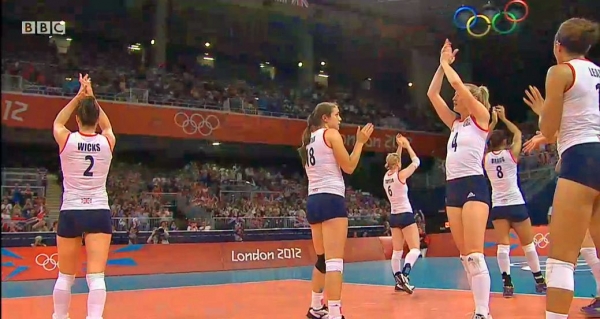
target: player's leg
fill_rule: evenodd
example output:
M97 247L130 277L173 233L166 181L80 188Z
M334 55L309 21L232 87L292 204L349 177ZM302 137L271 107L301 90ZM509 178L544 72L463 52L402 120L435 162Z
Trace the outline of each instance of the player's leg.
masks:
M53 290L53 298L54 308L53 319L67 319L71 300L71 288L74 283L77 270L80 266L79 257L81 250L81 233L78 233L74 219L74 215L72 211L61 211L59 217L59 222L57 228L58 267L59 271L58 277Z
M323 240L326 262L325 288L328 300L329 319L342 319L341 306L341 295L343 278L344 258L344 253L348 230L348 217L338 217L327 220L322 223Z
M546 272L547 278L546 319L560 319L567 318L574 294L574 266L577 261L582 242L590 224L594 200L598 193L596 190L565 178L559 178L557 184L553 202L552 222L549 227L552 241L550 246ZM561 173L564 171L566 162L563 155L563 167ZM573 207L578 208L573 211Z
M317 194L307 197L307 203L306 216L311 228L312 240L317 258L312 274L311 305L306 315L307 318L314 319L327 318L328 310L323 301L323 295L325 283L326 265L325 258L325 250L323 240L323 231L322 224L329 208L327 204L326 194Z
M397 276L401 273L403 264L402 263L402 257L404 254L404 236L402 233L402 228L401 230L397 221L398 217L396 213L392 219L394 223L390 222L390 227L392 231L392 258L390 262L392 267L392 273L396 281L395 290L398 291L402 291L402 285L397 281Z
M581 249L581 254L590 268L596 283L596 295L593 301L587 306L580 310L590 317L600 317L600 261L598 257L600 257L600 195L595 201L593 214L589 229Z
M520 240L525 257L530 268L536 284L536 293L545 293L547 289L545 280L541 270L539 258L533 238L534 236L533 229L525 205L520 205L514 209L513 221L512 225Z
M87 305L87 315L86 319L102 319L106 300L105 270L108 258L112 235L111 214L109 210L93 210L85 213L89 215L84 225L86 233L84 237L87 255L87 270L86 279L89 290Z
M411 214L405 214L405 221L403 229L402 227L402 232L407 243L409 250L406 256L404 265L401 273L396 275L397 280L401 279L400 280L402 285L400 286L408 293L412 293L414 290L414 286L410 285L409 279L410 273L414 266L414 265L420 256L420 252L419 245L420 247L419 234L418 228L414 220L414 216Z
M460 255L460 260L463 267L465 271L468 283L470 288L472 287L472 277L467 266L466 255L464 248L464 236L462 218L462 208L456 207L446 207L447 216L450 227L452 237L459 251Z
M474 318L480 319L487 319L489 315L489 303L491 287L491 281L485 257L483 253L484 249L485 234L489 212L489 207L487 203L480 201L470 201L464 204L463 212L464 242L468 268L472 278L472 288L475 305L475 314Z
M325 258L323 243L322 227L321 224L310 224L313 244L317 258L312 274L312 278L311 283L312 287L311 294L311 305L307 314L307 318L315 319L324 318L327 316L327 309L324 305L323 300L323 293L325 281L325 275L326 271Z
M514 292L514 288L510 272L510 236L511 224L507 219L503 218L493 219L494 232L496 237L497 247L497 260L503 283L503 297L509 298L513 296ZM492 215L496 215L502 209L494 206Z

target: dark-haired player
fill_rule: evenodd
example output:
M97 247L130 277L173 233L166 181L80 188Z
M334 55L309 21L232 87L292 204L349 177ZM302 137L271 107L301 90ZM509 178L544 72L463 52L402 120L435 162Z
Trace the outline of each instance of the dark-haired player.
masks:
M78 259L81 249L81 239L84 235L87 256L86 265L87 273L86 278L89 289L87 308L87 319L102 319L106 298L106 288L104 275L112 234L111 214L106 189L106 182L112 158L112 151L116 141L109 119L94 98L89 79L80 75L80 91L58 114L53 125L53 135L59 147L62 172L64 177L63 184L63 197L57 230L58 267L59 273L53 292L54 310L53 319L67 319L71 298L71 288L74 282L76 273L81 265ZM71 132L64 126L75 111L79 132ZM98 135L96 131L98 125L103 133Z
M600 32L597 24L585 19L573 18L562 23L556 35L553 51L558 63L549 69L546 79L545 100L540 96L535 97L530 106L540 117L539 122L541 134L549 140L557 135L557 142L561 165L553 202L552 222L549 227L552 238L547 264L547 286L546 319L561 319L568 318L568 313L574 294L574 266L577 261L581 246L588 228L597 248L600 247L600 175L596 172L600 164L600 67L585 59L585 55L597 41ZM587 315L600 316L600 312L597 307Z
M308 192L306 216L311 229L313 245L317 256L312 282L312 302L307 314L307 318L317 319L321 318L336 319L343 319L341 304L342 276L344 265L344 251L348 228L348 219L345 201L345 184L342 173L352 174L357 167L363 147L368 140L373 131L373 124L368 124L357 130L356 142L352 153L348 154L339 130L341 119L338 105L331 103L319 103L307 120L307 126L302 135L302 145L298 150L308 178ZM324 289L327 294L327 306L322 304Z
M511 229L515 230L521 242L524 253L536 283L536 292L543 293L547 290L545 281L541 271L539 257L533 239L534 235L526 205L518 183L518 160L522 146L522 134L518 127L506 118L504 106L495 106L494 111L512 134L512 144L508 145L506 133L501 130L494 130L491 134L489 140L489 150L484 159L484 167L492 187L492 207L490 216L493 223L498 245L497 250L497 260L502 276L504 297L513 297L514 289L510 273L510 233Z

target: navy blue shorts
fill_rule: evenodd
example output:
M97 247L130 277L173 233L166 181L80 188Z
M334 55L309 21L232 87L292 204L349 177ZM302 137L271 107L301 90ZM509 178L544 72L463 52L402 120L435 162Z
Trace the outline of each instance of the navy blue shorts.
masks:
M587 186L600 192L600 173L594 173L600 166L600 143L585 143L573 146L564 151L561 157L561 163L559 177L565 179Z
M403 229L413 224L415 224L415 217L414 213L410 212L405 212L407 213L390 214L389 221L389 223L391 228L398 228Z
M462 208L464 204L470 201L476 201L485 203L489 206L491 201L488 183L484 175L477 175L473 176L468 176L447 181L446 188L446 207L457 207Z
M323 193L315 194L308 196L307 203L306 217L309 224L318 224L331 219L338 218L347 218L346 202L344 197L338 195Z
M492 208L490 215L491 220L506 220L512 223L516 223L526 221L529 217L528 211L525 204L518 205L498 206Z
M112 234L112 227L111 214L110 210L98 209L94 210L66 210L60 211L57 229L57 235L66 238L76 238L81 236L86 233L99 233Z

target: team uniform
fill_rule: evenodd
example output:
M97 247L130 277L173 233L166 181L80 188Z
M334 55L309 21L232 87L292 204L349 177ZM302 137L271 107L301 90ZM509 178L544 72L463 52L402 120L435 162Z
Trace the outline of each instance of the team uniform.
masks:
M85 233L112 233L111 215L106 188L106 182L112 159L112 146L105 136L97 134L90 135L77 132L70 134L60 154L61 166L64 178L63 183L63 196L57 231L58 236L68 238L75 238L80 237Z
M413 210L408 197L408 185L399 179L399 172L389 171L385 174L383 181L383 186L386 192L391 208L391 213L389 219L390 228L398 228L402 229L415 223L415 217L413 213Z
M492 207L490 216L492 220L503 219L513 222L521 222L526 220L529 216L524 199L518 184L518 173L517 162L510 150L502 150L497 152L493 151L485 154L484 167L492 187Z
M447 146L446 169L446 177L447 181L446 190L446 206L451 207L458 207L462 208L466 202L473 201L477 201L485 203L489 205L490 201L490 197L488 185L483 170L482 164L488 131L481 128L476 122L474 118L471 116L462 121L456 119L452 126L451 133Z
M312 133L310 142L306 147L308 154L307 163L305 167L308 179L308 192L306 216L309 224L317 224L334 218L347 217L347 213L345 199L345 185L342 173L333 153L331 146L326 143L324 135L327 129L322 128Z
M582 59L576 59L564 63L570 67L574 77L573 85L564 93L563 112L557 140L557 145L561 164L559 174L560 178L572 181L600 191L600 175L594 172L600 163L600 109L599 104L600 98L599 94L600 88L600 67L589 61ZM581 308L587 316L594 317L600 315L600 298L596 298L589 306ZM594 264L590 266L597 282L600 275L600 268L597 258L588 258ZM589 257L593 257L595 252L592 248L589 253ZM600 287L597 287L599 295Z
M599 105L600 77L600 67L589 61L581 59L575 59L566 63L571 69L574 76L574 83L564 94L564 100L562 118L557 141L558 150L561 162L559 177L576 182L594 189L600 191L600 174L589 173L595 171L600 164L600 109Z

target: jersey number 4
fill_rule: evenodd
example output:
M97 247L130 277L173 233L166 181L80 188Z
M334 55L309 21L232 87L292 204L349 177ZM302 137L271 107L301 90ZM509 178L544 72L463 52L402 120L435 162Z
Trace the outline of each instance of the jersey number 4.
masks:
M93 176L93 172L92 171L95 161L94 162L94 157L90 155L86 155L84 159L87 161L89 161L89 165L85 171L84 170L83 176L87 177L91 177Z
M315 153L314 155L314 150L311 146L311 148L308 148L308 160L307 162L308 166L314 166L316 164Z
M457 131L454 135L453 139L452 137L451 148L453 148L454 152L458 151L457 150L458 145L457 143L458 133Z

